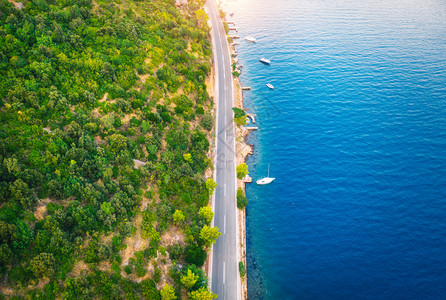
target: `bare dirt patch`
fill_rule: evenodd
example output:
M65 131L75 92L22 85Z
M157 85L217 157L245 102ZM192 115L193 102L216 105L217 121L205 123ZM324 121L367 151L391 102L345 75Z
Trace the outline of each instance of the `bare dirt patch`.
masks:
M142 75L138 74L138 76L143 84L144 82L145 84L146 79L151 75L149 74Z
M134 113L130 113L132 114L126 114L124 118L122 119L122 123L125 124L129 122L131 118L138 116Z
M135 252L143 250L148 247L149 243L149 239L143 239L141 235L142 214L138 214L135 218L133 224L136 228L136 231L134 235L125 239L124 242L127 247L123 250L121 250L120 254L122 258L122 266L128 265L129 259L133 257ZM126 275L123 273L124 277Z
M101 261L98 265L98 269L104 272L111 269L111 265L110 262L106 261Z
M81 260L82 261L78 261L74 266L72 270L69 274L66 275L69 277L77 277L81 275L81 274L88 273L90 270L88 266L85 262Z
M107 92L106 92L103 97L103 98L99 100L99 102L103 102L107 100L108 94Z
M17 9L21 9L24 8L24 4L20 2L18 2L11 0L7 0L14 5Z
M170 245L179 244L183 244L185 240L186 236L182 231L181 229L175 226L170 226L170 227L161 237L161 244L164 248Z
M47 204L51 202L52 201L48 198L44 199L39 200L39 203L34 214L35 218L39 221L44 219L46 217L47 213L47 207L46 209Z

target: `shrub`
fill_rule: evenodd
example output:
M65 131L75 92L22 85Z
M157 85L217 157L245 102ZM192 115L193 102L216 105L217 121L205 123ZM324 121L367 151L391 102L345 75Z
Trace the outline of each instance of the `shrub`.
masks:
M201 122L202 127L209 131L213 128L214 124L214 117L210 114L207 113L203 115Z
M240 209L244 209L248 204L248 200L242 188L238 188L237 193L237 207Z
M190 264L195 264L196 266L201 267L204 263L206 259L207 255L206 251L203 250L200 246L196 245L188 245L186 249L186 262Z
M242 279L245 277L246 273L246 268L242 261L240 261L239 264L239 269L240 275Z
M126 273L126 274L130 275L131 274L133 270L131 266L130 265L126 265L128 266L125 266L124 270Z

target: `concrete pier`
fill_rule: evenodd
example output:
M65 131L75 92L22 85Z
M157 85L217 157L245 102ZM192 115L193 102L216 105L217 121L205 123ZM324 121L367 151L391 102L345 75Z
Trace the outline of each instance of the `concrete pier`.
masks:
M253 114L247 114L247 115L251 120L254 125L255 123L255 116L257 115Z

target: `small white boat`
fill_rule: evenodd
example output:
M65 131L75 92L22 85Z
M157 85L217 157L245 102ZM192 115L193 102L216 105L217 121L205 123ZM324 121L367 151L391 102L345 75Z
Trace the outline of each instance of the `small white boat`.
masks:
M264 64L269 65L270 65L271 62L269 62L271 61L265 58L260 58L259 61Z
M274 89L274 86L272 84L268 83L265 85L270 89Z
M255 38L251 36L248 36L244 38L246 39L244 40L255 43L256 41L256 39Z
M274 178L269 177L269 164L268 166L268 177L263 178L256 181L257 185L265 185L270 183L274 181L276 179Z

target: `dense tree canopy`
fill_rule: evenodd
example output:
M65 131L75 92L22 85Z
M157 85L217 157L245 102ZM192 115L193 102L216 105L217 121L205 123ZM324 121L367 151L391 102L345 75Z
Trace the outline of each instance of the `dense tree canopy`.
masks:
M213 125L212 100L207 93L205 81L211 66L211 45L202 0L189 0L189 5L178 8L173 0L148 0L128 1L84 0L76 1L32 0L23 2L23 7L15 6L13 1L0 0L0 265L1 285L10 287L15 295L28 298L61 299L91 298L114 299L168 299L185 286L175 276L183 270L165 272L173 286L160 292L161 270L169 270L170 261L202 265L206 256L205 250L218 236L218 229L209 227L210 213L204 213L212 190L203 174L212 164L207 156ZM163 239L173 224L186 236L180 243L166 246ZM131 239L138 235L146 242L144 248L135 250L130 258L123 255ZM147 275L149 279L137 279Z

